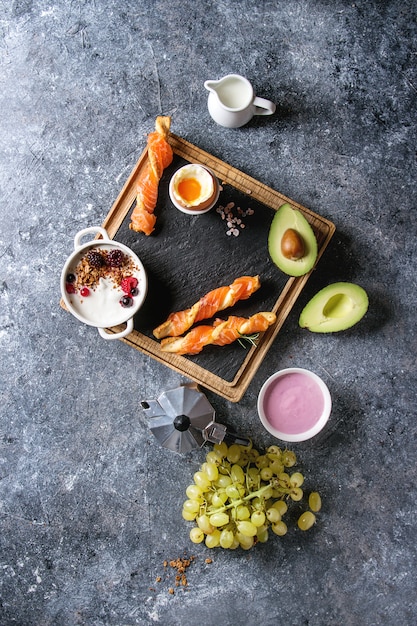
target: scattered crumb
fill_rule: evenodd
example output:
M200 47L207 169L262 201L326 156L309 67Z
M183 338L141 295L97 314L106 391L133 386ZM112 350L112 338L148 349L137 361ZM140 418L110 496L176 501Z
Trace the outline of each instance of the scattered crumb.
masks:
M188 581L186 571L195 560L194 555L189 557L178 557L177 559L167 560L163 560L164 574L164 578L169 584L168 593L174 596L175 588L182 588L185 590L188 586ZM156 578L156 582L161 583L163 580L163 576L159 575ZM174 581L170 576L170 569L175 570ZM206 563L211 561L211 559L206 559ZM149 589L155 591L152 587Z
M206 564L210 564L212 563L212 559L210 558L206 558L205 561Z

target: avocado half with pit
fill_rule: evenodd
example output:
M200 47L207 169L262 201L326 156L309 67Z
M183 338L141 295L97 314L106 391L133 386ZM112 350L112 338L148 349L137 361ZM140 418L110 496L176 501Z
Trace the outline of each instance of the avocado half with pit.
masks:
M361 320L367 311L369 302L367 294L363 288L355 284L344 282L339 282L327 286L317 293L307 304L302 311L299 320L299 326L317 333L330 333L348 329Z
M278 209L272 221L268 238L268 249L272 260L280 270L289 275L296 277L301 276L309 272L314 266L317 259L318 251L317 241L313 230L309 223L302 213L286 203Z

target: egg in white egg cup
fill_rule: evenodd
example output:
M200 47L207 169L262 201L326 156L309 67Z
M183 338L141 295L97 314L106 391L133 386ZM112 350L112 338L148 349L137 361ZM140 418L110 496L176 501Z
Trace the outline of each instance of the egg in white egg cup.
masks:
M220 185L218 180L212 170L206 166L190 163L179 168L171 178L169 186L169 193L171 201L178 210L189 215L198 215L209 212L213 208L217 202L220 194ZM192 201L188 201L182 197L179 191L179 183L187 180L193 180L194 184L197 180L202 188L200 196Z

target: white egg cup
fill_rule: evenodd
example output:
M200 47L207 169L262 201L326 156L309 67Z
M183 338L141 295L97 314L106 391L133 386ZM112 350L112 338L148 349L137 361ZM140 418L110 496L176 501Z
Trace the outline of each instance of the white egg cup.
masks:
M196 216L209 212L213 208L217 202L219 198L220 192L220 185L218 180L214 173L211 169L204 165L198 164L193 164L198 166L204 169L212 176L213 180L214 188L214 192L213 199L207 207L203 209L199 209L198 207L190 208L185 207L180 204L176 199L174 195L174 188L175 178L178 174L184 168L188 167L188 165L183 166L177 170L171 178L169 185L169 193L171 201L176 208L180 211L186 214Z

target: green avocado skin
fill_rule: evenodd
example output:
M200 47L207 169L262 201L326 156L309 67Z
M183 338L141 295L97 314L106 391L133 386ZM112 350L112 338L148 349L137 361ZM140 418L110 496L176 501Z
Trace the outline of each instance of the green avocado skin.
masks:
M317 259L318 251L317 241L313 230L303 214L286 203L278 209L272 221L268 238L268 248L271 259L279 269L288 275L296 277L307 274L314 266ZM281 241L284 234L287 229L293 229L297 231L303 240L305 248L305 253L303 257L295 261L287 258L282 254L281 247Z
M330 333L345 330L359 322L368 310L369 302L367 292L360 286L352 283L342 282L338 282L327 286L318 292L307 304L302 311L299 318L299 326L316 333Z

